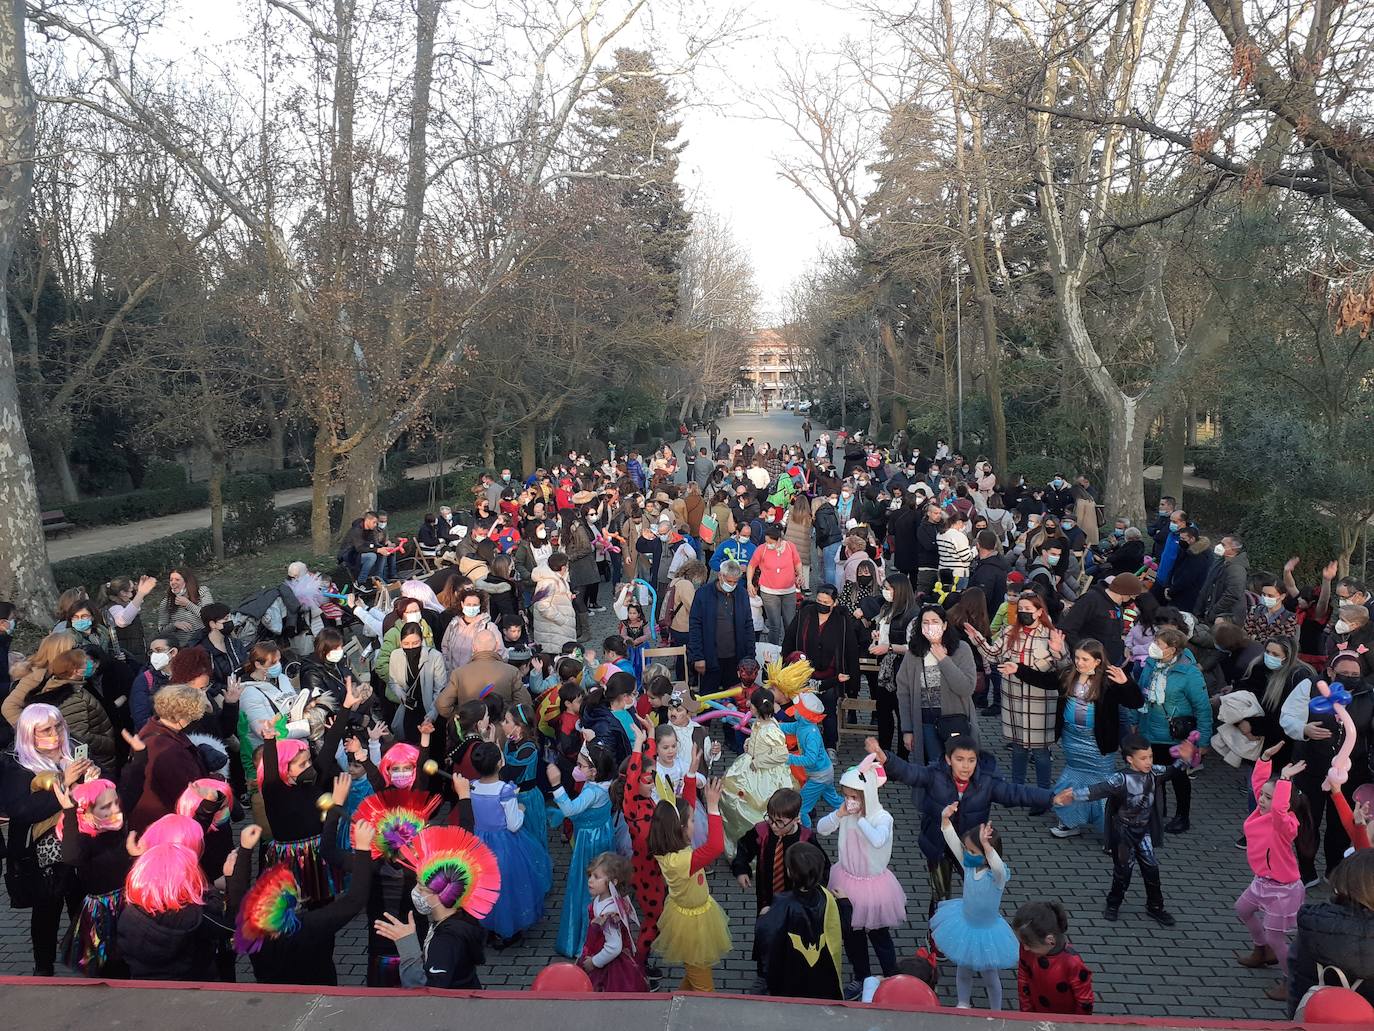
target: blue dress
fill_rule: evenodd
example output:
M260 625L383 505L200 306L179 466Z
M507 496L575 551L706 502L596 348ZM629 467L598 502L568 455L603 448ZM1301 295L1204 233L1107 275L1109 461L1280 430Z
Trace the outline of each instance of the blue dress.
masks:
M538 922L543 917L545 889L537 852L526 835L508 829L504 802L515 800L517 792L513 784L503 783L499 793L473 791L471 797L475 834L490 848L496 859L501 878L500 895L491 912L479 922L483 927L508 940Z
M1061 741L1065 757L1065 767L1053 789L1056 793L1066 788L1086 788L1105 780L1116 770L1115 754L1104 755L1100 753L1094 733L1095 705L1070 696L1066 701ZM1090 824L1100 832L1104 830L1105 800L1077 802L1055 808L1055 812L1064 826L1072 828Z
M942 901L930 920L931 935L939 949L959 966L975 970L993 970L1015 968L1019 959L1019 944L1015 934L1000 913L1002 895L1010 874L1009 868L1001 882L989 870L981 876L974 876L974 871L964 867L963 898Z
M570 798L562 785L554 792L554 799L562 813L573 824L572 853L557 937L557 951L565 957L576 958L580 955L586 934L591 900L587 886L587 867L598 855L614 849L613 813L610 797L605 787L590 781L585 783L576 798Z
M552 888L552 864L548 847L548 812L546 800L538 781L539 767L539 747L532 742L526 741L512 746L508 744L505 751L506 775L517 790L517 800L524 808L524 821L520 834L527 838L536 855L540 857L539 868L543 886L542 893L546 894Z

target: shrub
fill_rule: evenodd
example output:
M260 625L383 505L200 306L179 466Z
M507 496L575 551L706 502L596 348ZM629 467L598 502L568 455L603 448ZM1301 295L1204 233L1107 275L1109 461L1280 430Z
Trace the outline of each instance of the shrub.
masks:
M1317 572L1338 553L1338 546L1330 521L1310 504L1285 492L1270 491L1260 504L1251 506L1234 526L1250 556L1250 572L1281 573L1283 564L1294 555L1301 559L1300 569L1307 571L1307 579L1314 580Z
M263 473L255 474L264 476L273 492L311 485L311 474L309 470L301 468L289 468L280 470L270 470Z
M64 560L53 564L52 569L59 590L81 585L93 590L95 586L119 576L153 575L163 580L169 569L180 564L198 568L209 562L213 554L211 531L207 528L187 531L114 551Z
M208 487L200 484L149 490L143 490L64 504L60 507L70 522L80 527L94 527L121 524L203 508L209 505Z
M1046 486L1056 473L1069 478L1073 476L1072 465L1056 457L1041 455L1025 455L1009 459L1012 472L1009 482L1014 482L1016 475L1024 476L1027 484L1034 486Z
M1221 448L1214 445L1199 445L1188 449L1186 455L1186 461L1194 466L1193 475L1204 479L1215 480L1219 478L1221 470Z
M147 463L140 486L143 491L173 489L186 486L189 480L186 468L176 463L155 459Z
M231 537L237 550L260 546L272 538L275 522L275 508L272 489L267 478L259 475L243 475L230 478L224 483L223 496L225 508L225 521L226 549Z

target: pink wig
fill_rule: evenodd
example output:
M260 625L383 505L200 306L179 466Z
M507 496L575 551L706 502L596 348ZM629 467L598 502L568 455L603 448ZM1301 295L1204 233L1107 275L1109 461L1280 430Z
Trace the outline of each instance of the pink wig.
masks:
M192 852L198 859L203 852L204 840L204 831L200 824L193 819L172 812L155 821L147 828L139 839L142 846L149 850L160 845L175 845Z
M48 772L61 773L66 765L73 761L67 727L60 710L51 705L43 703L32 703L23 709L15 725L15 753L20 765L33 773ZM55 761L38 753L34 745L34 728L55 720L58 724L61 747L61 759Z
M177 844L166 843L154 846L135 860L126 878L125 897L128 903L154 915L182 910L185 906L202 904L208 885L197 856L192 851Z
M122 813L113 826L104 827L98 826L90 811L104 792L117 790L114 782L104 779L98 779L74 785L70 793L76 809L78 827L81 833L92 836L107 830L118 830L122 825ZM64 821L59 821L55 829L60 840L63 833Z
M299 753L308 749L306 742L296 739L276 739L276 747L278 764L278 770L281 780L285 783L292 783L288 772L290 761ZM260 786L264 781L264 769L262 756L260 753L255 762L257 781Z
M417 766L419 758L419 750L415 746L404 743L398 743L391 746L383 756L378 768L388 786L393 786L391 771L396 765L406 765Z
M208 800L201 795L200 790L211 792L220 797L221 805L216 811L214 822L215 826L220 826L229 820L233 799L229 786L223 781L213 778L202 778L194 781L183 791L176 804L176 814L194 820L201 806Z

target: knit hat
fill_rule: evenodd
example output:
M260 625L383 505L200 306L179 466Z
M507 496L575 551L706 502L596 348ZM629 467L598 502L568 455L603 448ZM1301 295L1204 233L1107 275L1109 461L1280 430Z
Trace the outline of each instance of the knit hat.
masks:
M1025 582L1025 575L1018 571L1011 571L1008 575L1006 579L1008 583L1014 584L1019 586Z
M1146 588L1142 581L1133 573L1120 573L1109 580L1108 585L1113 593L1127 597L1135 597L1145 592Z
M820 724L825 716L824 703L814 692L807 691L800 694L797 699L795 710L796 715L813 723Z

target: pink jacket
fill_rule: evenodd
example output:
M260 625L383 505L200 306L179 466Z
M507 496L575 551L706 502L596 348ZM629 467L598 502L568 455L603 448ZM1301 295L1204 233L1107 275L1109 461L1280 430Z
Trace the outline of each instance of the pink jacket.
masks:
M1286 884L1300 880L1300 875L1294 848L1294 842L1298 829L1298 820L1289 809L1291 782L1280 779L1275 785L1269 813L1261 813L1258 808L1248 816L1244 824L1249 863L1255 875ZM1255 763L1251 786L1257 798L1270 777L1272 765L1269 761L1261 760Z

